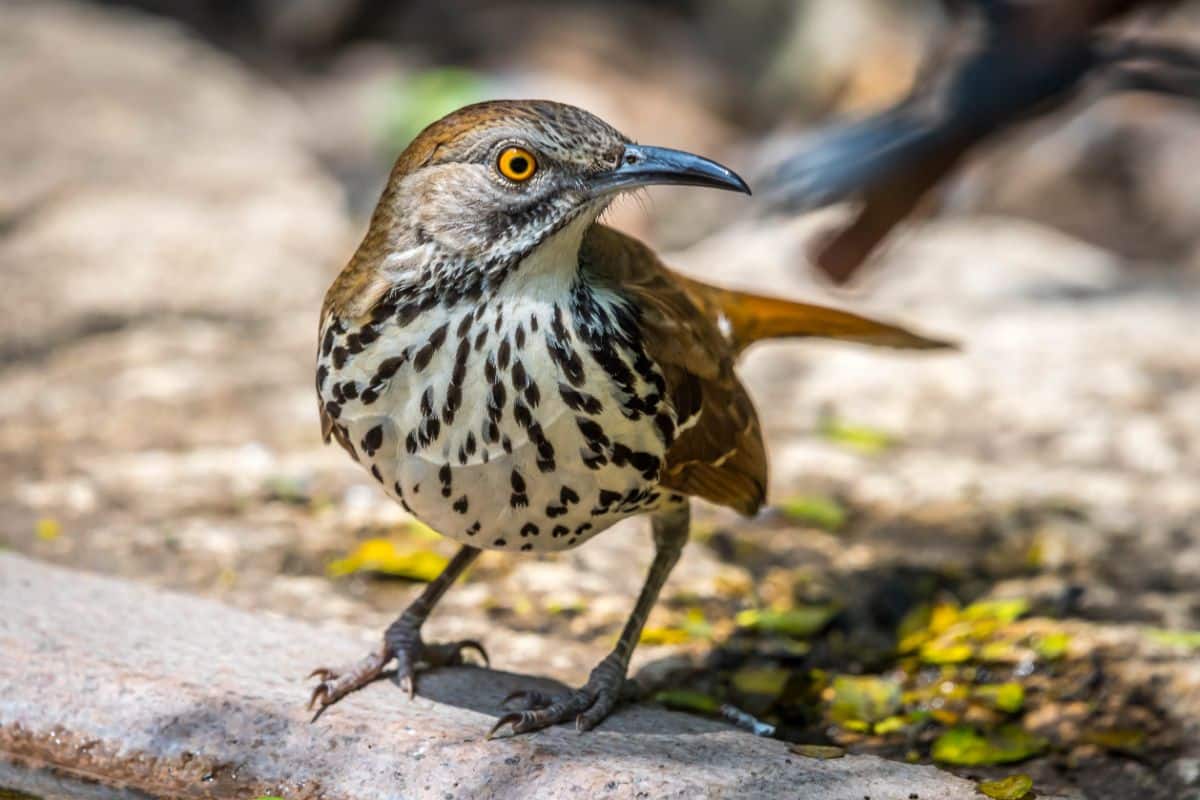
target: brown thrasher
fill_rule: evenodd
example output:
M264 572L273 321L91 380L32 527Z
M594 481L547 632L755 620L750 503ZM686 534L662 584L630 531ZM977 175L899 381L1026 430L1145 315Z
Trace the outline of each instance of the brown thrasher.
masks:
M764 501L767 459L754 407L733 370L736 355L760 338L822 336L893 347L936 348L944 343L844 312L712 287L672 272L643 244L596 222L617 194L650 184L687 184L750 192L739 176L714 162L680 151L637 145L593 115L574 107L546 101L495 101L462 108L428 127L400 155L358 250L328 291L322 312L316 384L324 436L335 438L407 511L463 546L444 571L386 631L381 649L345 670L321 669L310 703L322 709L374 679L394 657L401 683L412 696L416 666L461 663L464 648L482 649L476 642L425 644L419 630L434 605L483 548L544 553L578 546L626 516L650 513L656 550L648 578L614 651L596 667L583 688L555 701L530 692L513 698L527 707L497 721L522 733L574 718L582 730L598 724L616 704L641 629L688 536L691 495L753 515Z

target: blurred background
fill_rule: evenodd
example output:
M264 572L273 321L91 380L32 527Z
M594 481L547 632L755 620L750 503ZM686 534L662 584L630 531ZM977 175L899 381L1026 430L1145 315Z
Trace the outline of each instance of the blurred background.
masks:
M752 353L742 371L762 414L772 461L771 508L752 521L706 506L634 661L647 698L705 715L727 701L774 726L777 737L935 764L977 777L1029 774L1037 791L1091 797L1200 798L1200 172L1200 105L1179 98L1129 94L1067 105L977 149L918 216L886 241L852 289L833 289L809 264L812 244L846 209L787 215L756 198L664 188L614 208L608 222L649 241L677 267L708 280L868 311L962 343L960 353L916 356L823 343L772 344ZM587 107L636 140L699 152L731 165L756 186L821 126L883 108L908 92L928 51L948 35L944 5L933 0L707 0L489 3L464 0L154 0L90 2L4 0L0 12L0 546L46 560L336 626L379 630L454 549L404 515L341 451L321 446L311 383L318 310L324 290L357 243L393 158L423 125L468 102L495 97L546 97ZM430 621L430 637L481 637L498 666L580 680L617 633L642 579L629 560L649 561L650 542L636 521L563 556L522 559L488 553ZM1200 2L1126 23L1200 45Z

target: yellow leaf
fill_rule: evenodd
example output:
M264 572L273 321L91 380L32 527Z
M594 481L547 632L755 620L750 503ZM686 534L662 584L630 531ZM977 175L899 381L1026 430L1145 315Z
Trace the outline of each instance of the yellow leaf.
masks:
M650 645L675 645L687 643L693 638L690 632L682 628L670 627L646 627L642 632L638 642Z
M973 648L968 644L961 642L937 640L923 644L920 651L920 658L924 663L936 665L955 664L970 660L973 655Z
M1029 604L1027 600L1020 598L1004 599L980 601L971 604L962 610L961 618L972 621L991 620L1004 624L1011 623L1028 612Z
M35 534L39 540L50 541L58 539L62 532L61 524L56 519L48 517L38 518L35 524Z
M1070 640L1069 635L1063 632L1051 632L1036 638L1033 643L1033 647L1039 656L1046 660L1057 660L1063 657L1069 648Z
M1022 774L1016 774L1000 780L982 782L978 786L979 791L993 800L1020 800L1032 791L1033 781L1029 776Z
M876 735L885 735L903 730L907 727L908 722L904 717L898 716L890 716L874 724L873 731Z
M332 578L357 573L373 573L425 582L431 581L443 571L448 562L447 558L434 551L418 549L400 550L392 540L377 538L363 541L346 557L329 562L327 572Z

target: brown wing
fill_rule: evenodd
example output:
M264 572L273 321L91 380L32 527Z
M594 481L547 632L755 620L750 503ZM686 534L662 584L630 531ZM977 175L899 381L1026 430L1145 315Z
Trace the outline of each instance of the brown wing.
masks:
M927 349L951 347L950 343L922 336L901 327L839 310L714 287L672 272L644 244L604 226L593 225L584 241L580 259L590 276L629 297L641 311L640 322L647 351L664 372L669 397L680 420L679 434L668 451L662 485L753 515L764 501L767 467L761 432L753 404L733 369L736 356L756 340L786 337L821 337L896 348Z
M715 324L696 304L683 281L663 265L646 245L598 224L587 233L580 258L590 276L631 298L641 312L640 323L648 355L660 366L666 379L668 396L676 410L680 426L674 442L668 450L661 482L666 488L702 498L752 515L764 502L767 464L756 411L733 369L734 352Z

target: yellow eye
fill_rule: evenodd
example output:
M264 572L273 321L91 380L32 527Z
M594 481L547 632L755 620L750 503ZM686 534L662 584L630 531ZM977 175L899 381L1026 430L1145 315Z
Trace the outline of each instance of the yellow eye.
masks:
M497 166L501 174L512 181L523 182L532 177L537 168L536 160L530 152L520 147L508 147L499 154Z

